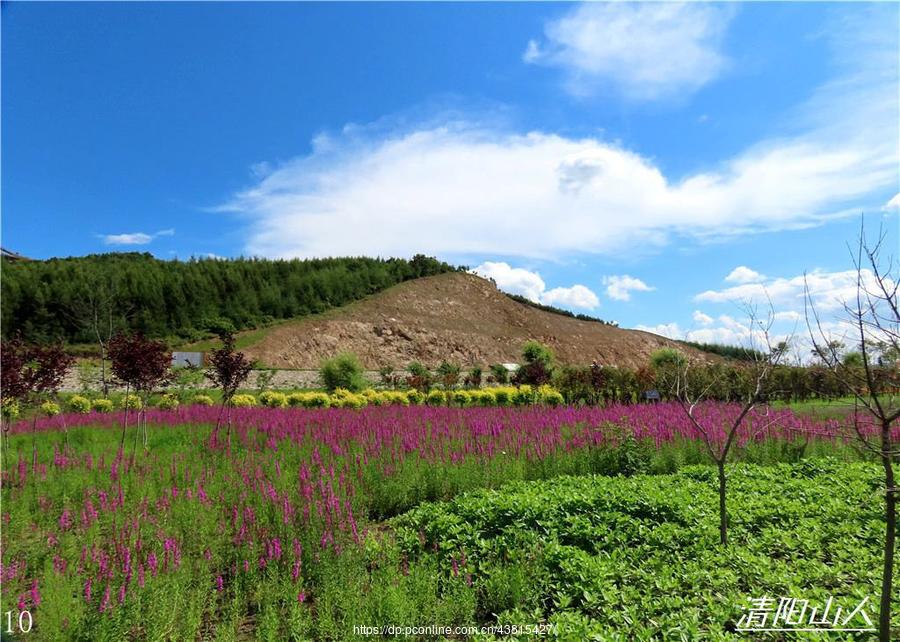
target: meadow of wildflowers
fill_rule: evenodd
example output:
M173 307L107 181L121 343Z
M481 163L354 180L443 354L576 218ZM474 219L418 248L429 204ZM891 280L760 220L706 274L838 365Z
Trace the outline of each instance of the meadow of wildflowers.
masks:
M2 610L31 612L36 639L349 639L354 625L407 618L411 623L465 623L491 616L479 613L471 581L446 583L439 557L410 560L394 540L390 519L425 502L447 500L464 491L562 475L664 473L706 460L695 430L677 405L653 405L595 407L458 408L423 406L372 406L362 409L232 408L229 425L213 430L220 409L203 406L147 411L147 448L129 428L121 451L122 413L62 414L13 425L5 449L2 496ZM766 462L822 452L851 457L838 425L781 409L752 412L740 432L741 458ZM701 409L702 420L714 434L723 430L739 408L712 402ZM38 454L32 466L32 445Z

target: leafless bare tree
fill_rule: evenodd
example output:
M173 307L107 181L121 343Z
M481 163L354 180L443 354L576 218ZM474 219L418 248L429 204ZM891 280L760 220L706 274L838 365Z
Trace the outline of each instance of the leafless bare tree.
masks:
M726 463L742 428L750 428L751 413L759 407L765 406L765 413L756 413L751 417L758 420L750 438L765 431L778 420L768 413L766 385L775 367L781 364L788 354L789 340L774 344L770 333L775 317L771 301L767 317L762 319L753 305L747 304L746 309L750 331L750 345L753 361L744 368L745 381L740 396L740 410L731 423L723 427L711 425L700 413L701 404L709 398L719 382L711 371L692 360L682 356L672 363L668 375L662 378L674 398L699 434L709 456L717 468L719 503L719 528L720 544L725 545L728 540L727 489Z
M835 338L834 328L821 318L807 286L806 291L807 326L814 353L832 372L842 387L854 400L854 408L845 422L845 429L861 449L869 452L881 463L884 473L884 506L886 527L883 548L882 582L879 609L879 640L886 642L892 639L891 630L891 599L897 528L896 504L899 490L895 482L894 463L900 453L893 442L891 431L900 415L900 315L898 311L898 276L895 258L882 256L887 231L881 228L874 242L868 241L863 220L855 248L851 247L856 276L855 298L843 304L843 325L846 337L858 343L858 357L849 360L842 352L843 342Z
M73 308L69 314L94 337L100 350L100 364L101 386L104 396L108 396L109 392L110 379L107 374L108 346L114 335L125 325L130 309L122 303L116 284L103 280L85 284L83 297Z

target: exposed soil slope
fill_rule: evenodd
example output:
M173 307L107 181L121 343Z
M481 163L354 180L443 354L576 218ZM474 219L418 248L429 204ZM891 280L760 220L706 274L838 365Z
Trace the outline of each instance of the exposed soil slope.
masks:
M318 316L283 324L270 329L263 338L244 349L249 356L272 368L317 368L322 360L344 351L356 353L366 368L374 369L387 365L403 368L413 360L433 367L444 359L467 366L520 361L521 346L527 339L535 339L550 346L562 364L588 364L595 360L602 364L635 367L646 364L652 352L661 347L677 345L673 341L647 332L622 329L595 322L583 321L539 310L512 300L497 289L492 282L470 274L449 273L406 282L363 300ZM679 346L682 351L693 352L690 348Z

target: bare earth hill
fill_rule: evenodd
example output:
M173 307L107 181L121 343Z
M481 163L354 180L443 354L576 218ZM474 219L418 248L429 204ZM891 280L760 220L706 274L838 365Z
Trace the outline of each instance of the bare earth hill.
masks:
M522 345L527 339L534 339L551 346L561 364L588 364L595 360L602 364L636 367L647 364L651 353L660 347L677 345L674 341L646 332L623 329L543 311L517 302L504 295L489 281L467 273L449 273L406 282L358 302L317 316L282 324L271 329L258 341L243 349L246 354L271 368L316 369L324 359L345 351L356 353L368 370L390 365L401 368L416 360L432 368L444 360L470 366L519 361ZM692 352L690 348L678 345L680 350Z

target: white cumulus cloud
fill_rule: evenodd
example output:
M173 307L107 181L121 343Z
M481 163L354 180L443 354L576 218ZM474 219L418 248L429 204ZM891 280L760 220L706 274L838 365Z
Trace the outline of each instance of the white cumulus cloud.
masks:
M853 270L830 272L822 270L815 270L804 275L768 278L759 282L742 284L718 290L708 290L700 293L694 297L697 302L747 304L767 307L770 300L776 311L786 315L790 313L799 314L803 313L807 287L811 300L817 309L825 312L832 313L842 310L845 304L854 300L857 289L857 272ZM872 270L864 269L861 274L863 284L874 291L877 286Z
M705 326L711 325L715 321L712 317L706 314L699 310L694 310L692 317L695 323Z
M538 273L521 268L515 268L504 262L494 262L486 261L472 270L477 275L494 280L498 288L507 292L523 296L538 303L546 288L545 283Z
M761 274L745 266L738 266L725 277L725 282L742 283L750 283L762 281L765 277Z
M499 288L506 292L523 296L535 302L544 304L570 308L593 309L599 306L600 302L596 294L584 285L576 284L570 287L558 287L548 290L544 281L538 273L522 268L515 268L504 262L495 262L487 261L473 269L472 272L485 278L493 279Z
M722 49L723 37L734 11L732 7L707 3L624 3L583 3L545 25L544 41L530 40L523 55L525 62L561 68L566 76L566 87L572 94L583 95L608 86L630 99L651 100L692 92L718 77L728 65Z
M541 298L541 302L550 305L561 307L569 307L587 309L594 309L599 306L600 302L596 294L584 285L577 284L567 288L563 287L554 288L545 292Z
M603 278L603 282L606 287L606 293L612 299L622 301L629 301L631 297L631 292L647 292L655 289L644 282L640 279L627 275L612 275Z

